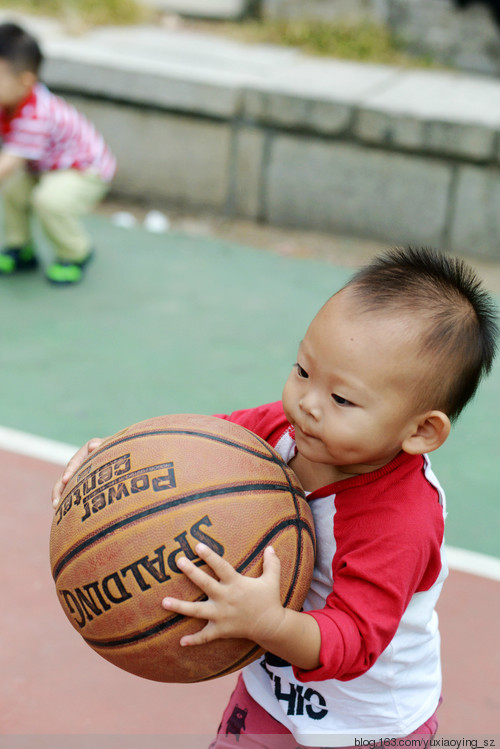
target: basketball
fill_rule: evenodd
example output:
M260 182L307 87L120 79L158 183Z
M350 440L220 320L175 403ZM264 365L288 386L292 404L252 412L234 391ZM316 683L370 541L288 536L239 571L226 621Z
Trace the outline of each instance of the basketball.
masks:
M193 601L203 599L203 593L178 569L177 560L183 555L209 569L193 550L200 540L227 560L242 574L254 577L261 575L263 551L271 543L281 561L281 604L300 611L310 585L315 557L315 539L312 515L295 474L266 442L243 427L216 417L186 414L152 418L127 428L106 440L84 463L68 483L54 514L50 539L50 561L58 599L71 624L93 650L119 668L144 678L164 682L191 682L212 679L238 670L258 657L262 651L254 642L241 639L222 639L189 648L180 648L180 637L200 630L206 622L163 610L161 600L167 596Z

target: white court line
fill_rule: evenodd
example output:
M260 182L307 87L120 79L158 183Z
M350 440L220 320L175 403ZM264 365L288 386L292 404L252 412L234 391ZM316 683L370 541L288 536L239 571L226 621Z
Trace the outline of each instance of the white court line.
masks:
M20 431L0 426L0 448L12 452L63 466L65 466L74 453L78 450L78 447L33 435Z
M64 466L79 447L48 439L5 427L0 427L0 449ZM446 549L449 568L460 571L495 580L500 582L500 559L487 555L447 545Z
M484 554L446 545L446 555L450 569L477 575L483 577L498 581L500 581L500 559Z

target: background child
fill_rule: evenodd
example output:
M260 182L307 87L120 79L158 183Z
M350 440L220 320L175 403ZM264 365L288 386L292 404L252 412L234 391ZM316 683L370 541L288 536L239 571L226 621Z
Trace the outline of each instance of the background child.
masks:
M81 281L83 269L92 256L92 243L80 219L92 210L107 192L115 171L115 159L101 136L87 119L61 98L51 93L37 78L43 55L36 40L15 23L0 24L0 135L4 143L0 155L0 181L4 182L4 217L5 247L0 254L0 275L10 275L17 271L35 269L39 263L33 243L30 222L31 212L35 213L54 248L56 261L45 270L47 279L56 284L71 284Z
M324 305L308 328L280 402L234 413L229 418L268 440L296 472L306 490L315 521L318 551L313 580L302 613L282 608L279 595L280 564L271 547L265 550L263 575L255 579L243 577L202 543L195 550L215 574L215 578L184 557L177 565L206 594L207 600L194 603L165 598L163 608L205 621L199 632L180 640L187 647L219 638L242 637L256 641L268 653L244 669L226 710L213 747L265 747L282 748L338 746L435 733L441 690L440 643L435 606L447 572L443 548L445 496L431 469L427 453L440 447L449 435L450 425L473 395L482 376L491 369L498 332L494 306L472 271L465 264L429 250L397 250L375 259ZM57 502L64 484L99 441L91 441L76 455L54 488L53 500Z

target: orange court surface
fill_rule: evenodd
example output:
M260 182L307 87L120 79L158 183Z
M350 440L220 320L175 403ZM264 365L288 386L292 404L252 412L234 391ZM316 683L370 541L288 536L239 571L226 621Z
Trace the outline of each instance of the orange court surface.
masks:
M35 747L87 747L130 746L122 741L128 735L142 735L140 746L145 749L162 745L155 736L169 737L166 746L184 749L206 746L217 727L226 701L235 682L235 675L202 684L162 684L135 677L112 666L90 649L68 623L57 600L48 562L48 538L52 515L49 498L52 485L60 472L60 466L0 450L3 516L0 542L4 561L0 574L3 603L0 649L1 674L0 721L3 736L0 745L5 749L21 749ZM439 606L443 644L444 680L444 702L440 709L440 735L498 739L500 732L500 653L498 645L498 623L500 619L500 581L451 570ZM65 743L53 743L56 736L65 736ZM98 744L92 744L96 733L100 735Z

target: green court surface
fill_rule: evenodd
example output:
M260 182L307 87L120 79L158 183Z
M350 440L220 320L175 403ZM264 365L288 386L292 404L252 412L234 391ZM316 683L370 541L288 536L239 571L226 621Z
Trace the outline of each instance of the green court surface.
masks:
M279 399L299 342L309 322L324 301L349 277L353 270L324 262L291 258L230 242L178 234L152 234L139 227L128 230L118 228L102 215L89 220L99 250L83 284L73 288L53 288L40 273L0 280L1 348L2 425L79 446L93 435L108 435L132 423L161 413L220 413ZM497 497L499 483L500 361L456 426L447 444L432 456L433 465L448 494L447 543L499 557L500 508ZM41 253L48 260L49 250L42 242Z

